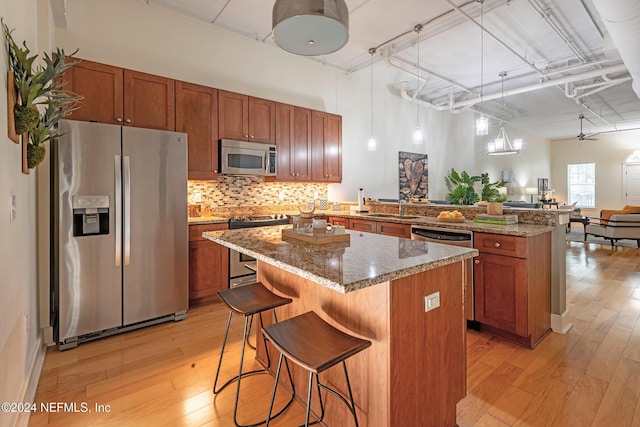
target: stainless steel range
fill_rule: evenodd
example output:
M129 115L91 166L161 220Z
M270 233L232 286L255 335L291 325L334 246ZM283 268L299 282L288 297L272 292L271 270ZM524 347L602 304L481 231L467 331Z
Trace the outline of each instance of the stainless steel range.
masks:
M229 254L229 286L234 287L255 282L256 278L256 260L252 257L230 249ZM234 218L229 221L229 229L237 229L288 224L290 219L281 213L276 215L269 215L241 217Z

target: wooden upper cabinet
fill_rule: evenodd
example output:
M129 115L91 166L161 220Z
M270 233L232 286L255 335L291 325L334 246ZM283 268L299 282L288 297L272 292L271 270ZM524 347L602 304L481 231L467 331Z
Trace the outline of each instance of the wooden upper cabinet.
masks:
M218 144L217 89L178 81L176 85L176 131L188 133L188 179L200 179L204 180L215 179L218 175Z
M342 116L326 113L324 123L324 169L326 182L341 182L342 174Z
M294 180L307 181L312 180L311 168L312 150L311 152L312 130L311 122L312 111L308 109L298 107L294 107L294 146L291 152L293 157L291 163L293 170Z
M311 149L312 163L311 167L312 171L312 178L314 181L335 182L341 182L341 146L342 148L341 137L342 120L341 116L313 110L312 115L311 130L312 138Z
M275 123L276 113L276 102L253 97L226 91L218 90L219 109L218 113L219 123L219 135L221 139L245 140L247 141L276 144L276 127Z
M295 155L294 146L294 122L295 124L294 113L295 107L291 105L280 103L276 103L276 119L275 123L277 152L277 171L276 180L285 181L293 179L293 170L291 162Z
M175 131L175 84L174 80L158 76L124 69L124 96L125 125L154 129Z
M123 101L123 69L121 68L85 60L79 60L76 64L64 73L64 89L68 90L84 97L80 104L80 108L72 112L68 118L74 120L114 124L122 124L124 116L123 111L124 106Z
M75 120L124 125L165 130L175 130L175 95L174 80L149 74L124 69L104 64L78 59L78 63L66 71L63 78L66 83L64 88L84 97L78 110L72 112L69 118Z
M276 144L276 130L275 126L276 106L276 102L258 98L249 97L249 141Z

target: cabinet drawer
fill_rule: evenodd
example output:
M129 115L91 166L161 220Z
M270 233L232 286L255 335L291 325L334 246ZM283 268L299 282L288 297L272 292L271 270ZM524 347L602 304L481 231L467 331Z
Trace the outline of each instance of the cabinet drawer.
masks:
M407 238L411 238L410 226L405 224L401 224L388 222L377 222L376 229L378 234L380 234L398 237Z
M193 241L208 240L201 236L203 232L209 231L224 230L228 229L228 223L207 224L189 225L189 242Z
M349 228L354 230L367 232L376 233L376 222L368 220L355 219L349 218Z
M334 225L340 225L346 227L344 228L348 228L348 219L343 217L334 217L330 216L329 218L329 222Z
M474 247L481 252L494 254L511 256L521 258L527 258L527 251L526 238L506 235L501 235L482 233L474 233Z

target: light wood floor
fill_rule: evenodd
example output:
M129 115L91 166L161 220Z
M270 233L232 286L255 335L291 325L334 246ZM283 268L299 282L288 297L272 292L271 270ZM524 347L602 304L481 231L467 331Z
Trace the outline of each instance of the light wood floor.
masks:
M565 335L552 333L532 352L495 337L473 331L467 333L468 379L468 395L458 406L459 427L484 426L616 426L640 426L640 249L620 248L612 251L608 246L567 242L567 299L572 329ZM36 397L36 402L86 402L91 413L66 412L33 414L29 425L72 426L103 425L116 426L232 426L234 385L214 397L211 390L227 313L220 303L190 310L188 319L180 322L160 325L84 344L75 349L63 352L51 351L47 354ZM273 379L265 374L243 380L239 421L245 423L258 420L266 411ZM232 334L235 340L231 346L225 375L232 376L236 373L242 324L234 317ZM302 406L297 403L273 423L275 427L301 424L304 419ZM109 406L109 412L96 412L95 404Z

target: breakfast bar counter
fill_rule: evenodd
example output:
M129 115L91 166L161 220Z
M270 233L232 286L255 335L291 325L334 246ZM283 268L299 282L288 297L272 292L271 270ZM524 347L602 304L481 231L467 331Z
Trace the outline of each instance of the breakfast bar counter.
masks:
M247 254L258 260L258 280L278 295L292 298L293 302L277 309L278 319L282 320L313 310L327 322L349 334L370 340L373 346L347 360L360 426L417 426L452 427L456 425L456 404L466 395L466 375L464 303L464 260L477 255L478 250L346 230L351 241L320 245L282 238L281 230L289 225L248 229L205 232L204 237L222 245ZM332 396L323 397L326 406L325 423L329 426L339 426L351 416L347 408ZM347 393L343 372L338 365L321 374L326 382L343 393ZM306 376L298 366L292 366L296 391L306 390ZM259 338L257 359L264 363L265 349ZM275 349L270 348L271 360L278 357ZM316 395L312 411L319 413ZM272 323L271 316L264 316L265 325Z

